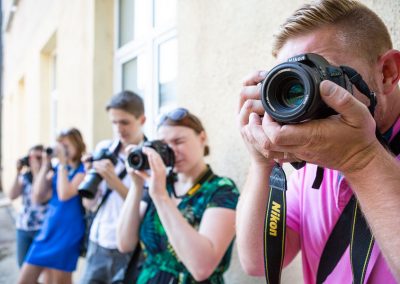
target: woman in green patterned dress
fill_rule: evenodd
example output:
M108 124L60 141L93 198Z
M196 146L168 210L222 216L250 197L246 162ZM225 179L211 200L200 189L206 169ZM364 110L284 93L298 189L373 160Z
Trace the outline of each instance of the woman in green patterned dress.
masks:
M215 175L203 158L208 154L207 137L201 122L197 117L185 109L179 108L161 117L158 127L158 138L168 144L174 152L175 156L174 170L176 174L176 180L171 184L167 183L166 168L160 156L153 148L143 147L143 153L147 156L151 170L147 172L143 171L129 170L133 182L123 207L118 224L117 235L119 249L124 252L133 251L139 240L143 250L145 258L136 283L224 283L223 274L229 266L235 230L235 211L239 193L233 181L227 178ZM148 185L148 191L142 192L145 181Z

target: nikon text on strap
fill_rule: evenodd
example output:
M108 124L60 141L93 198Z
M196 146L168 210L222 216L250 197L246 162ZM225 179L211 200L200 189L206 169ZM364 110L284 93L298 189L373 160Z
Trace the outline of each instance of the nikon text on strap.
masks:
M269 184L270 188L268 205L265 217L264 228L264 259L265 275L267 283L279 283L280 281L285 249L286 223L286 192L287 186L285 173L280 165L276 164L272 170L270 177Z

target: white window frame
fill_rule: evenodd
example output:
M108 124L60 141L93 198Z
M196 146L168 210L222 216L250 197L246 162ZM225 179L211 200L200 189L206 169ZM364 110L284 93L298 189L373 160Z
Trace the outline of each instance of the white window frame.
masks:
M143 97L147 122L144 129L146 133L154 137L156 120L160 113L164 108L160 110L159 101L159 90L158 86L159 78L159 72L158 68L159 60L159 45L167 41L177 37L176 22L171 23L167 26L160 28L153 27L154 6L153 8L154 1L146 1L146 12L148 16L146 20L147 29L143 36L128 43L119 48L119 0L114 0L115 19L114 26L114 51L114 94L122 90L122 68L125 63L139 56L143 56L144 64L150 66L147 70L146 74L142 74L145 79L145 84L143 92ZM168 108L176 106L176 101L165 107Z

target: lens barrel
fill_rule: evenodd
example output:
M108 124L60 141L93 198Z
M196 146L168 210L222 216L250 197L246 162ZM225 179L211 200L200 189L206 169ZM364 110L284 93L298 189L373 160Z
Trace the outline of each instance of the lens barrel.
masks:
M294 123L303 121L309 119L315 115L312 110L316 108L313 104L319 104L316 98L320 97L318 87L320 82L310 67L304 64L298 63L284 63L277 66L270 71L262 84L261 92L262 96L262 101L264 108L269 115L275 120L282 123Z
M271 69L262 83L261 88L261 98L263 106L268 115L276 121L284 124L297 123L313 119L326 117L336 113L331 109L321 100L319 89L320 83L324 80L330 80L347 89L352 89L347 85L347 81L340 68L330 65L328 61L318 54L309 53L296 56L291 58L286 62L280 64Z
M84 179L80 184L78 188L78 192L80 196L90 199L94 198L97 192L98 188L99 185L102 180L102 178L96 171L92 169L86 175Z
M141 147L136 149L129 154L127 158L128 164L131 167L136 170L146 170L150 168L149 165L147 157L142 151L142 149Z
M100 182L104 179L96 171L95 169L90 169L87 173L83 181L79 184L78 189L78 194L83 197L90 199L92 199L96 196ZM91 160L93 161L97 161L101 160L106 159L110 160L113 165L117 165L118 159L116 155L107 149L103 149L98 152L94 154Z

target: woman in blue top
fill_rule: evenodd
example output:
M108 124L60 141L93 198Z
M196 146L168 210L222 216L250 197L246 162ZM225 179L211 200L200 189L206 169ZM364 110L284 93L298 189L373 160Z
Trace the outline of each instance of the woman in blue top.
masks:
M58 158L59 164L51 171L50 156L44 151L42 165L37 177L33 185L33 200L40 203L50 199L47 215L40 232L35 239L26 257L25 262L22 268L19 283L36 283L41 272L45 269L48 275L46 283L72 283L72 272L75 270L85 229L83 208L81 202L77 189L84 176L84 168L81 162L81 157L85 150L85 145L79 130L73 128L62 132L57 138L57 143L53 150L53 155Z
M17 174L8 196L12 200L21 197L22 199L22 204L16 219L16 230L17 258L19 267L21 267L24 261L26 255L32 242L42 225L47 209L47 204L34 204L32 201L32 184L38 173L41 166L43 147L43 145L35 145L29 149L28 155L22 158L17 161Z

